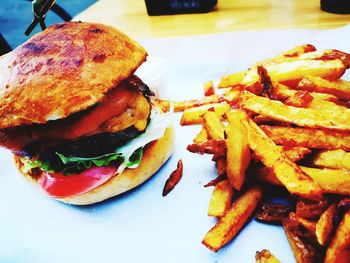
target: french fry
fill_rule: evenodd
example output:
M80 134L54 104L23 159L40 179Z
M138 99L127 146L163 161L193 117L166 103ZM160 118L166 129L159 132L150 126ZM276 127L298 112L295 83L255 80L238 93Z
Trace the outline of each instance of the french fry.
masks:
M250 162L250 150L248 146L248 140L245 126L240 122L247 119L248 117L246 113L242 111L238 110L230 110L226 115L228 122L228 124L225 131L226 135L227 159L227 177L232 187L239 191L244 183L245 177L245 172Z
M216 252L235 237L247 221L254 211L258 203L262 196L263 191L261 187L256 186L246 191L240 198L239 197L236 201L223 217L221 217L217 224L206 234L202 242L206 247L215 252Z
M328 208L329 204L329 200L326 198L322 198L317 201L313 200L304 199L300 199L297 201L296 208L296 215L303 218L310 219L315 219L319 218L324 211Z
M292 96L296 96L296 95L298 92L298 90L294 90L285 85L284 85L280 83L273 83L273 94L276 99L281 100L285 100ZM319 101L328 101L337 102L338 100L339 99L335 96L330 94L314 92L309 92L311 96Z
M235 104L237 99L238 99L241 91L237 89L231 89L227 92L225 92L225 94L223 96L224 101L228 102L231 105Z
M212 140L206 140L202 142L196 142L192 144L188 145L187 149L191 152L195 153L204 154L204 153L209 154L213 154L218 157L226 157L227 148L225 140L214 140L210 139ZM279 146L280 145L276 146L281 149L287 156L289 158L293 161L295 162L302 159L307 154L311 152L311 150L305 147L301 147ZM256 157L253 153L252 158L258 159L258 157Z
M319 152L315 157L312 162L312 165L319 167L329 168L336 169L346 169L350 170L350 152L346 152L342 149L334 149L336 150L331 150L323 151Z
M202 120L201 116L210 109L212 108L217 114L221 116L225 113L229 111L230 107L228 103L224 102L222 103L216 103L208 104L197 107L186 109L183 113L180 123L182 125L201 124Z
M298 92L294 95L290 97L286 100L285 99L284 104L291 106L298 107L306 108L309 107L313 100L313 98L308 91L300 91L302 92Z
M208 111L203 114L203 126L206 130L209 138L212 139L224 139L224 133L225 127L223 123L221 122L220 118L221 118L216 112L212 111Z
M330 235L333 229L333 221L335 214L336 209L336 205L332 204L323 212L318 221L316 225L316 229L315 233L318 241L320 245L325 246L328 241L330 237Z
M323 193L329 193L349 195L350 193L350 171L341 169L336 170L332 169L322 169L305 167L301 166L301 170L311 178L321 188ZM256 170L255 177L259 180L275 185L281 185L280 181L277 177L270 169L261 168Z
M203 126L200 131L194 139L193 142L196 143L200 143L204 142L208 140L208 135L206 130Z
M335 131L319 130L307 128L299 128L285 127L273 126L261 125L260 127L267 135L270 138L277 144L288 146L300 146L309 148L320 149L336 149L340 148L346 150L350 150L350 133L341 132Z
M299 55L316 51L316 47L310 44L303 44L305 45L300 45L292 48L292 49L286 51L274 57L272 60L276 62L279 61L284 60L287 58L295 57L297 58L301 56Z
M329 263L336 263L349 262L350 260L350 210L345 213L345 214L327 250L326 253L325 257L324 262Z
M257 251L255 255L256 263L280 263L280 262L269 250L265 249L261 250L263 251Z
M215 188L213 189L208 209L208 216L222 217L230 207L232 202L233 190L231 186L227 180L223 180L215 185Z
M264 65L273 62L280 62L284 61L289 58L298 57L302 54L310 52L316 51L316 48L314 46L306 44L306 45L297 46L287 51L277 55L271 59L267 59L257 63L250 68L250 71L255 70L258 65ZM218 86L220 88L233 87L237 85L241 85L241 83L243 79L247 73L246 71L242 72L239 72L224 76L221 80Z
M344 52L332 49L321 51L317 51L309 46L303 45L305 46L299 46L288 51L280 54L271 59L267 59L257 63L251 67L248 71L235 73L223 77L219 84L219 88L233 87L239 85L251 85L258 81L257 68L258 65L262 65L270 72L271 78L275 81L287 81L294 80L295 83L306 75L319 76L328 79L337 79L341 77L345 71L346 68L349 67L350 55Z
M341 99L348 100L350 100L350 82L343 80L338 79L336 80L331 81L315 76L309 76L305 77L300 81L296 87L299 89L318 92L321 93L326 93L334 95Z
M304 233L299 230L298 222L294 222L288 218L288 219L283 220L283 228L287 237L289 243L292 249L296 262L304 263L321 262L323 257L322 252L318 246L310 239L307 233Z
M247 130L249 146L263 164L274 172L279 181L283 183L290 193L314 198L320 196L322 192L321 188L307 175L303 172L299 166L298 166L287 157L280 148L276 146L274 142L266 136L266 135L252 120L248 119L244 124Z
M221 157L216 161L218 173L218 176L222 176L222 175L226 174L226 170L227 162L226 158L222 157Z
M294 147L282 146L283 151L289 159L290 159L295 162L296 162L304 158L307 154L311 153L311 151L309 148L305 147Z
M329 110L334 112L337 114L348 114L349 110L347 107L340 105L334 102L328 100L324 100L316 97L315 99L314 97L308 106L309 108L316 109L320 111L327 111Z
M316 230L316 225L317 221L306 219L300 216L293 212L292 211L289 215L289 217L293 220L294 220L304 227L306 229L312 234L314 234Z
M303 108L299 108L286 105L281 102L258 96L248 91L243 91L241 94L241 104L243 108L254 112L263 115L270 117L276 120L294 124L304 127L318 128L335 129L345 131L350 131L350 110L344 112L340 115L331 110L326 110L320 111L315 109Z
M236 73L235 73L222 77L218 85L218 88L223 88L232 87L240 84L244 78L246 74L246 72L238 72Z
M187 146L187 150L194 153L204 154L205 153L210 154L214 154L220 156L226 156L226 145L225 140L208 140L208 141L201 143L199 143L191 144Z
M210 96L215 94L215 90L214 86L213 81L207 81L206 83L205 81L203 88L204 92L204 96Z
M330 193L350 195L350 171L341 169L340 170L328 169L320 169L316 168L302 167L302 170L318 183L318 184L325 192Z
M162 195L165 196L170 193L179 182L181 180L183 172L183 164L181 158L178 162L176 170L175 170L171 173L164 186Z
M173 101L167 100L155 99L155 101L165 109L168 110L170 109L170 105L173 104L175 113L176 112L180 112L191 108L209 104L219 103L223 101L223 96L214 94L210 96L206 96L200 99L189 100L181 101Z
M318 60L327 61L337 59L341 60L345 67L348 68L349 63L350 59L350 54L349 54L345 52L334 49L328 49L326 50L318 51L303 53L296 57L285 58L284 60L286 61L297 60Z
M318 76L326 79L333 80L338 79L345 73L346 67L340 59L335 59L331 60L296 60L288 61L277 63L269 63L264 66L268 72L272 80L276 82L289 83L297 84L304 76ZM251 69L253 70L248 71L244 78L240 84L248 86L260 81L256 69Z
M292 202L287 205L266 203L260 206L256 218L262 222L282 224L297 262L350 262L350 102L350 82L339 79L350 66L350 54L333 49L318 51L311 45L299 46L253 65L247 70L222 77L218 88L225 88L220 95L212 95L215 89L212 82L204 83L206 99L178 102L177 109L185 109L181 124L198 124L202 120L203 128L196 137L193 144L188 145L188 150L202 154L213 154L212 160L217 164L217 177L204 186L215 186L208 211L209 215L220 217L219 221L205 236L202 243L213 251L217 251L234 238L252 214L262 196L263 187L269 187L266 183L284 187L273 193L276 198L282 197ZM257 262L274 262L275 258L267 251L257 253ZM231 201L230 191L241 190L243 183L248 191L239 193L241 197L228 208ZM249 180L245 179L246 168L249 175ZM307 165L312 167L299 166L295 163ZM327 249L327 254L325 259L323 254ZM192 108L196 105L202 105L198 108ZM214 106L219 107L221 111L216 110ZM289 191L293 199L288 194L285 190ZM255 186L260 182L263 186Z

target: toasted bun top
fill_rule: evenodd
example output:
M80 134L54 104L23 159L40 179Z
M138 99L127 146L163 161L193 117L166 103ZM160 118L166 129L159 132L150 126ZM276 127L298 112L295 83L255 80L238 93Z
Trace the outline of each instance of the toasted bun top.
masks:
M71 114L85 109L95 104L101 100L106 92L131 75L146 58L147 54L143 47L119 31L111 27L99 24L76 22L69 22L54 25L39 33L11 52L0 57L0 129L35 123L44 123L48 121L64 118Z

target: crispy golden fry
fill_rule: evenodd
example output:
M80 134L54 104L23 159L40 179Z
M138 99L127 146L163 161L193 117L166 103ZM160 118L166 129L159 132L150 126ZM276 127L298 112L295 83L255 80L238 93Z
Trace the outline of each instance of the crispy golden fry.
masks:
M257 69L255 68L259 65L264 65L273 62L280 62L284 61L289 58L294 58L299 57L299 55L310 52L316 51L315 47L309 44L305 45L297 46L270 59L267 59L263 61L259 62L252 66L250 70ZM241 85L242 81L247 73L246 71L244 72L239 72L228 75L223 77L220 82L218 86L220 88L232 87L237 85Z
M294 147L282 146L283 151L289 159L290 159L295 162L300 160L304 158L307 154L311 153L311 151L309 148L305 147Z
M207 233L202 242L204 245L213 251L216 252L236 236L236 235L241 229L254 211L258 203L262 196L263 191L261 187L255 186L246 192L238 199L236 201L223 217L219 220L217 224Z
M348 100L350 100L350 82L343 80L338 79L336 80L331 81L315 76L309 76L305 77L300 81L296 87L299 89L318 92L323 93L333 94L334 95L341 99Z
M334 49L328 49L326 50L318 51L303 53L296 57L285 58L284 60L286 61L299 60L318 60L327 61L337 59L341 60L342 62L345 66L347 68L349 64L350 58L350 54Z
M328 207L326 211L323 212L318 221L316 225L316 229L315 233L318 241L320 245L325 246L328 241L330 237L330 235L333 229L333 221L335 214L336 210L336 206L337 205L333 204Z
M218 83L218 88L222 88L231 87L238 85L240 85L240 84L244 78L246 74L246 72L239 72L235 73L222 77L219 84Z
M328 110L337 111L337 114L341 114L345 113L349 111L345 106L340 105L338 98L333 95L323 93L311 92L305 90L301 92L301 91L292 90L282 84L278 84L273 87L272 93L273 93L271 97L275 98L279 100L284 100L284 104L297 107L306 107L323 111L324 110ZM302 93L306 91L308 93Z
M341 169L337 170L331 169L322 169L305 167L301 166L300 169L317 183L324 193L331 193L349 195L350 193L350 171ZM255 176L260 180L272 184L277 185L281 185L280 181L277 177L272 171L268 169L261 168L256 170Z
M302 167L302 170L318 183L319 185L325 192L330 193L350 195L350 171L348 170L321 169L316 168Z
M288 218L288 219L283 220L283 228L287 237L289 243L292 249L296 262L305 263L322 262L322 253L319 247L311 241L308 233L304 233L300 231L298 223Z
M301 80L305 76L318 76L326 79L333 80L338 79L345 73L346 68L341 59L335 59L331 60L296 60L288 61L277 63L269 63L264 65L270 76L273 81L278 82L292 83L294 84ZM251 68L253 69L249 70L240 84L243 85L252 85L259 81L259 77L255 68Z
M225 140L208 140L208 141L201 143L197 143L188 145L187 150L194 153L204 154L205 153L210 154L214 154L220 156L226 156L226 145Z
M328 208L329 204L329 200L326 198L322 198L316 201L314 200L303 199L299 199L296 205L296 215L303 218L310 219L315 219L319 218L324 211Z
M285 99L284 104L291 106L298 107L306 108L309 107L313 100L313 98L308 91L300 91L295 94L296 95L290 96L286 101Z
M289 97L294 96L297 94L298 90L296 90L292 89L287 86L280 83L273 83L273 96L275 99L282 100L288 99ZM314 92L309 92L311 96L312 96L314 100L323 101L328 101L337 102L338 98L335 96L330 94Z
M259 114L267 116L277 120L298 125L304 127L318 128L335 129L345 131L350 131L350 110L344 111L341 115L331 110L326 110L320 111L315 109L303 108L299 108L286 105L281 102L258 96L248 91L243 91L241 94L241 104L243 108Z
M336 169L346 169L350 170L350 152L346 152L342 149L335 149L337 150L332 150L322 151L317 154L313 160L312 163L314 166L321 167Z
M282 60L282 61L286 59L286 58L295 57L300 57L302 54L316 51L316 47L310 44L303 44L305 45L300 45L295 47L280 54L274 57L272 60L277 61Z
M334 131L321 130L306 128L299 128L285 127L273 126L261 125L260 127L267 135L270 138L277 144L288 146L297 146L320 149L335 149L340 148L346 150L350 150L350 133Z
M256 263L280 263L280 262L269 250L265 249L261 250L263 251L257 251L255 255Z
M198 124L202 122L202 120L201 116L210 109L212 108L217 114L221 116L225 113L229 111L230 107L228 103L224 102L222 103L216 103L208 104L197 107L186 109L183 113L180 123L182 125Z
M217 165L218 175L219 176L226 174L226 171L227 161L225 157L219 157L216 162Z
M237 99L238 99L241 91L238 89L230 89L227 93L226 91L223 97L224 101L228 102L230 104L235 104Z
M224 139L224 135L225 127L223 123L221 121L221 116L219 116L216 112L212 111L208 111L203 114L203 127L206 129L209 139Z
M241 121L245 121L248 117L246 113L240 110L230 110L226 115L228 122L225 132L226 132L227 162L227 177L232 187L239 191L244 183L245 177L245 172L250 162L250 150L248 146L248 141L246 129Z
M350 262L350 210L345 213L345 214L327 250L326 253L324 261L326 263L343 263Z
M164 186L162 195L165 196L171 192L181 179L182 178L183 170L183 164L181 158L178 162L176 170L175 170L171 173Z
M301 225L311 233L315 233L316 229L316 225L317 221L306 219L300 216L293 212L291 212L288 217L297 222Z
M315 109L321 111L332 111L337 114L348 114L350 111L347 107L340 105L331 101L321 99L317 98L313 98L313 99L308 106L310 108Z
M273 171L278 179L283 183L290 193L314 198L321 196L321 188L307 175L302 171L300 167L293 162L284 154L283 150L276 146L276 144L270 139L265 134L250 118L247 122L243 122L247 130L249 147L254 151L256 155L264 165Z
M273 172L269 169L265 167L260 167L262 168L256 168L253 175L256 180L273 185L280 186L282 186L282 184Z
M345 71L346 68L349 67L350 55L344 52L332 49L328 50L320 51L313 50L312 48L305 48L300 46L278 55L276 57L259 62L253 65L248 71L231 74L223 77L219 84L219 88L223 88L244 85L251 85L258 81L257 66L260 65L265 67L274 81L292 81L296 83L305 76L309 75L322 77L326 79L337 79L341 77Z
M208 209L208 216L222 217L230 207L232 202L233 190L231 186L227 180L223 180L215 185L215 188L213 189Z
M214 86L213 81L209 81L205 82L203 87L204 95L205 96L210 96L215 94L215 90Z
M213 154L218 157L226 157L227 148L225 140L206 140L202 142L196 142L192 144L188 145L187 149L191 152L196 153L205 154L203 153L209 154ZM284 151L288 158L295 162L304 158L305 155L311 152L311 150L305 147L300 147L280 146L276 146L279 148ZM252 158L259 160L258 157L256 157L253 153Z
M181 101L171 101L167 100L155 99L155 101L168 111L170 109L170 105L173 104L175 113L176 112L180 112L190 108L196 107L208 104L219 103L223 101L223 97L219 95L214 94L214 95L204 97L200 99L189 100Z
M194 139L193 142L196 143L200 143L204 142L208 140L208 135L206 130L203 126L200 131Z

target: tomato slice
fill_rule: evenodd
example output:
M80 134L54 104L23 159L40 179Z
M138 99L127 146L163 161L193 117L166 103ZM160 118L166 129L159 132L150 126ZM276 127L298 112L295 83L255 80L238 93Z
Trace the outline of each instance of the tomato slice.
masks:
M104 167L93 167L78 174L65 175L61 173L52 173L44 172L38 180L38 183L46 193L50 196L60 198L69 197L85 193L101 185L107 181L116 174L117 168L110 166Z

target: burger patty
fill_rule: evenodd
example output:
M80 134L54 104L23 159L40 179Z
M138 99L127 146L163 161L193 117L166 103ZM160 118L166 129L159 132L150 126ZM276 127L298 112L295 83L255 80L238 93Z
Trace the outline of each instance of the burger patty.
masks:
M85 137L75 141L65 141L58 145L48 148L41 152L38 159L44 162L50 162L50 167L56 171L60 171L64 169L66 165L63 164L60 158L57 154L58 153L68 157L75 156L86 158L91 157L97 157L105 154L114 152L116 148L123 145L141 133L134 127L130 127L124 130L114 133L103 133L87 137ZM38 145L33 144L31 145L27 145L24 150L25 154L31 156L35 155L35 149Z

